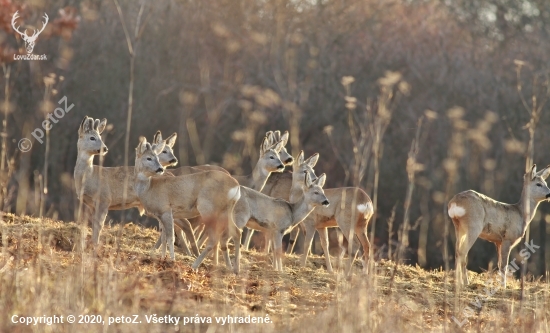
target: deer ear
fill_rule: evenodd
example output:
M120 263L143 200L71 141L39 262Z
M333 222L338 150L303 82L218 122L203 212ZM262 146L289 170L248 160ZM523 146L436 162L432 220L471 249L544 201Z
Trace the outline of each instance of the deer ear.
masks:
M308 188L312 186L313 184L313 182L309 173L307 171L305 174L305 186Z
M93 128L96 132L97 131L100 123L100 120L99 119L95 119L93 124Z
M263 138L260 148L260 154L261 156L265 154L265 153L269 148L269 140L267 136Z
M317 163L319 158L319 153L315 153L315 154L308 158L304 163L307 163L310 167L314 168Z
M280 141L281 135L279 130L277 130L273 132L273 138L275 142L276 142Z
M89 116L85 116L82 121L79 127L78 132L80 136L82 134L84 130L84 126L87 121L88 117Z
M85 121L83 125L83 131L85 132L89 132L93 130L94 124L94 120L92 118L88 117Z
M290 132L286 131L285 132L280 138L281 141L283 141L283 146L287 146L286 145L288 142L289 137L289 133Z
M173 134L169 136L166 140L166 145L167 145L171 148L173 148L175 144L177 138L177 134L175 131Z
M537 173L537 176L539 176L543 179L546 179L550 174L550 165L545 168Z
M326 180L326 174L324 173L314 182L321 187L324 187Z
M302 149L299 154L295 160L296 167L297 166L298 166L304 163L304 153Z
M536 168L536 164L534 164L531 170L531 175L530 173L531 179L534 179L536 177L537 173Z
M160 143L155 145L155 146L151 148L154 154L156 155L160 154L165 147L166 143L161 141Z
M99 133L100 134L105 130L107 123L106 117L105 119L104 117L98 125L97 130ZM98 119L97 121L99 121Z
M268 131L265 136L268 140L269 144L272 145L275 141L273 137L273 133L272 131Z
M162 131L158 130L157 131L154 135L152 143L154 144L158 144L163 141L161 132Z
M275 150L278 154L284 146L283 142L281 141L278 142L270 147L268 148Z
M147 147L147 141L145 137L141 136L140 137L140 142L137 147L136 150L139 155L141 155L146 151Z

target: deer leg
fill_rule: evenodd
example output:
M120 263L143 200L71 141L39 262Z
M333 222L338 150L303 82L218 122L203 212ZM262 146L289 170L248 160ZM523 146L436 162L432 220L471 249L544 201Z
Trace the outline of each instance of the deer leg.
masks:
M230 258L228 248L229 237L223 237L223 238L220 243L220 248L221 248L224 259L226 265L229 269L233 269L233 267Z
M170 258L175 261L174 246L174 223L172 213L171 211L170 211L163 214L162 213L161 220L164 228L164 232L166 235L166 240L165 244L167 244L169 249L170 254ZM163 250L163 258L165 254Z
M159 249L162 244L162 227L159 226L159 236L157 242L155 243L153 251L154 250Z
M503 287L506 288L506 282L507 278L509 257L511 250L511 242L507 240L504 240L499 246L497 243L498 256L499 260L498 265L499 270L503 275Z
M195 256L199 256L199 249L197 245L197 242L193 228L189 220L185 219L182 219L182 225L181 227L186 236L190 243L192 252Z
M184 253L189 256L193 255L187 243L186 238L183 231L179 226L175 225L174 227L175 233L175 239L178 246L183 249ZM173 221L177 221L179 220L175 220Z
M307 262L307 259L312 243L315 233L314 221L313 221L308 218L302 222L304 226L304 240L303 251L301 259L301 264L304 268Z
M195 261L191 266L193 270L197 270L197 269L208 254L209 254L215 247L217 251L217 242L218 241L213 238L209 238L207 243L204 249L200 254Z
M321 244L324 254L326 263L327 270L330 274L331 273L333 272L333 268L331 264L329 248L328 228L318 228L317 230L320 236L320 240Z
M468 224L466 220L453 219L453 223L455 224L455 229L457 237L456 244L456 261L457 273L461 269L457 276L462 278L462 284L466 285L469 283L467 271L467 256L469 251L479 236L483 228L482 224L478 225L474 223Z
M163 228L163 223L160 218L159 220L158 218L160 234L161 245L161 249L160 250L163 258L165 257L166 253L167 241L166 236L166 232L164 226Z
M300 229L302 229L303 231L304 228L302 223L299 223L297 228L296 226L291 232L290 236L289 245L288 244L286 253L290 254L291 253L293 252L300 233Z
M273 238L273 245L274 265L274 269L277 271L283 271L282 260L283 255L282 244L283 233L281 232L275 232L272 238Z
M207 233L203 231L200 236L199 239L198 243L198 247L201 248L205 245L208 238L208 237Z
M248 228L245 230L247 230L245 239L244 244L244 249L248 251L250 248L250 244L252 237L254 233L254 230L252 229Z
M239 274L240 272L240 263L241 249L242 231L235 226L234 230L233 241L234 239L235 253L235 265L234 270L235 274ZM253 229L248 229L251 230Z
M367 229L366 225L359 225L358 223L355 230L357 237L361 243L363 250L363 268L365 272L367 272L370 247L370 243L367 236Z
M105 220L108 212L108 203L100 203L98 207L94 211L92 221L92 240L94 245L99 244L99 239L101 231L104 225Z
M264 233L265 242L264 251L267 255L268 254L271 246L271 241L272 237Z

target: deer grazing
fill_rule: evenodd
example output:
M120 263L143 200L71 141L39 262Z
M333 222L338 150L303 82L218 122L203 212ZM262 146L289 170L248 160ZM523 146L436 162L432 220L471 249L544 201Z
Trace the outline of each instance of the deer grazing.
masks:
M550 190L544 180L550 175L550 165L537 173L535 164L532 169L524 175L522 192L519 202L515 204L508 204L500 202L472 190L465 191L455 195L448 203L448 213L454 225L456 234L456 285L469 284L466 265L468 253L477 238L483 239L492 242L496 245L498 254L498 267L503 276L503 284L506 288L506 276L508 268L508 262L511 249L519 243L535 214L539 203L550 198Z
M174 239L173 216L177 215L186 218L201 217L209 236L209 240L205 248L193 264L191 268L196 269L208 254L219 242L219 229L239 232L233 221L233 209L241 194L238 182L227 174L217 171L209 171L173 177L153 177L164 173L164 169L160 163L157 155L164 149L163 143L153 148L142 136L136 149L135 178L134 186L136 194L147 213L156 217L162 222L172 261L174 257ZM226 241L221 246L227 267L232 267ZM240 232L238 235L232 234L228 236L240 240Z
M301 260L302 267L306 265L309 250L316 230L319 232L321 244L324 252L327 269L328 272L333 272L328 247L328 232L327 228L334 227L339 227L348 242L353 241L349 239L350 228L354 227L354 232L361 243L363 250L363 265L365 269L369 255L370 243L367 236L367 229L368 223L373 214L373 205L371 199L362 189L355 187L325 189L325 195L331 203L329 207L323 206L316 207L313 211L302 223L305 231L304 250ZM293 202L300 199L302 195L298 187L302 184L293 183L293 187L290 193L290 201ZM298 155L298 166L303 160L303 154Z
M311 212L316 207L321 205L325 206L329 206L329 201L325 195L322 188L326 179L326 174L313 181L309 172L299 174L293 179L304 179L296 181L304 184L300 186L304 194L293 204L281 199L272 198L257 191L241 186L241 196L235 206L234 213L234 220L237 228L241 229L246 226L251 229L262 231L272 239L273 243L273 253L274 257L273 264L275 270L283 270L282 259L283 254L282 245L282 239L285 234L290 232L296 225L304 220ZM240 246L235 246L236 256L235 254L236 267L235 272L239 271Z
M93 165L93 159L95 155L105 155L108 150L102 140L100 135L106 127L106 118L101 121L86 116L83 120L78 131L79 138L77 143L78 153L74 173L75 184L77 196L89 209L92 220L92 238L93 244L98 244L101 230L109 210L118 210L139 207L140 203L133 189L133 167L128 167L128 172L122 167L104 167ZM127 178L125 190L124 188L125 178Z
M32 36L28 36L26 32L28 31L26 30L23 32L19 31L19 27L16 27L16 21L19 17L18 11L15 11L17 12L13 15L11 23L14 30L21 35L22 38L25 43L26 50L28 54L32 53L35 45L36 40L41 33L42 33L46 26L49 20L48 14L44 13L44 18L45 20L42 27L39 31L34 30L33 34Z

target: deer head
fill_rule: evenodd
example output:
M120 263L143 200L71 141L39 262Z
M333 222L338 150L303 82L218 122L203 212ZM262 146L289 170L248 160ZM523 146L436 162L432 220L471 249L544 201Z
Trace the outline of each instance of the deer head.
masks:
M34 31L31 37L26 34L26 28L24 32L19 31L19 26L16 27L15 22L19 17L18 12L17 10L16 12L13 16L12 21L12 26L16 32L20 34L25 43L25 46L28 54L32 53L34 48L36 39L45 28L48 22L49 18L45 12L44 17L45 21L43 23L43 27L38 31L37 32L35 28Z

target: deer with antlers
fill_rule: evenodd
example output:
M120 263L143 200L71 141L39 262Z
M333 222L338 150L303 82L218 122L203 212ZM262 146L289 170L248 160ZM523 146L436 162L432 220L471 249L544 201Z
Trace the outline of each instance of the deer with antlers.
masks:
M35 45L36 40L43 31L48 23L49 19L48 15L45 12L43 17L45 20L41 29L39 30L34 29L32 36L27 36L27 29L23 32L19 31L19 26L16 27L16 21L19 17L18 11L16 11L11 21L13 29L20 34L25 44L26 50L28 54L32 53Z
M470 190L456 194L448 203L448 213L454 225L456 234L456 285L469 284L466 266L468 253L475 241L479 238L492 242L496 245L498 254L498 267L503 276L503 285L506 286L506 276L508 268L508 262L511 249L519 243L535 214L539 203L550 198L550 190L544 180L550 175L550 165L537 173L535 164L532 169L524 175L524 182L520 201L515 204L508 204L499 202L480 193Z

